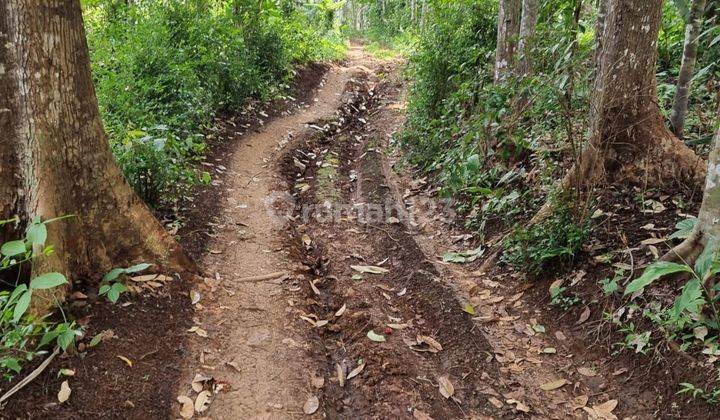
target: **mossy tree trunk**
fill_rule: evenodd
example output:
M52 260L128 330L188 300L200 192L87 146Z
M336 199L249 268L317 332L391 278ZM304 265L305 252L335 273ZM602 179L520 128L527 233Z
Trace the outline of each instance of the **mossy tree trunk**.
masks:
M531 74L532 68L531 48L530 43L535 34L537 24L539 3L538 0L523 0L522 5L522 12L519 32L518 53L518 75L525 76Z
M79 0L8 0L0 3L0 186L0 219L18 215L26 222L37 216L45 219L68 215L73 217L49 224L48 243L54 246L55 253L38 261L32 269L37 272L56 271L64 273L71 281L96 282L111 268L142 261L156 264L171 271L195 270L194 264L128 185L115 162L100 117L90 70L89 56Z
M684 128L688 107L690 85L693 77L697 59L698 39L702 30L706 0L693 0L692 3L686 28L682 61L676 88L670 119L672 129L676 136L681 139L684 137Z
M496 83L506 78L509 73L511 73L514 67L515 58L520 30L521 10L521 0L499 0L498 22L496 52L494 78Z
M705 162L666 128L657 101L656 73L657 44L662 12L662 0L607 0L602 46L596 71L595 93L591 102L591 120L590 137L578 160L562 180L561 189L575 188L581 195L601 183L664 188L681 186L693 188L702 184L705 174ZM548 202L534 218L535 223L548 216L553 209Z
M715 246L720 246L720 128L719 126L714 138L713 148L709 156L703 199L695 227L688 238L665 255L662 259L677 262L683 261L691 265L702 252L712 238ZM720 108L718 110L717 117L720 122Z

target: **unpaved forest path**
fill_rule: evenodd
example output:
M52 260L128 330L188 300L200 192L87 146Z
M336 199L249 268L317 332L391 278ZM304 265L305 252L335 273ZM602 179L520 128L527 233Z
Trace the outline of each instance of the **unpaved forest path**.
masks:
M540 308L524 299L525 285L512 279L488 278L481 266L442 263L442 254L461 241L438 200L422 183L391 171L395 160L389 140L403 125L406 89L399 62L372 59L359 47L353 47L345 66L332 66L310 106L292 115L279 118L241 141L226 170L225 200L211 218L216 231L200 263L208 278L197 289L199 301L195 306L195 334L177 394L196 402L200 389L219 391L210 397L209 408L198 415L215 419L282 418L313 416L317 418L511 418L518 417L564 418L588 415L608 419L622 388L603 369L578 355L561 332L545 331L537 321ZM288 275L267 280L244 281L251 277L287 271ZM367 335L370 330L385 337L383 342L373 341ZM635 405L633 413L644 416L642 405ZM285 225L275 215L291 216ZM462 309L471 303L474 315ZM194 378L209 380L192 384Z

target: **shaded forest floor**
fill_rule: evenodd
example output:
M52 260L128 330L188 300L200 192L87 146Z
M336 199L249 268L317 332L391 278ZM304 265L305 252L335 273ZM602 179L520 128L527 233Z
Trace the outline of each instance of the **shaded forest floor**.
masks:
M399 170L401 157L390 143L404 122L406 85L400 60L377 60L355 46L344 64L310 69L299 76L297 100L222 120L219 130L225 133L204 165L215 173L213 183L197 195L183 216L188 220L179 235L204 270L204 279L173 279L146 296L124 296L119 306L99 304L76 308L76 314L88 324L88 339L100 331L112 331L99 346L55 362L45 374L24 390L0 414L4 418L85 418L89 417L164 418L190 414L217 419L306 417L321 418L624 418L717 418L708 406L676 396L677 383L692 378L707 379L701 366L679 356L661 360L640 356L610 356L617 338L602 320L607 303L594 298L595 289L580 288L588 303L564 312L550 306L548 289L555 276L531 283L498 261L492 251L462 265L442 261L447 250L470 250L478 245L438 198L435 189ZM603 222L575 270L561 276L569 283L594 284L608 269L599 267L592 255L628 248L673 225L673 218L638 212L633 197L611 192ZM71 399L62 405L56 402L59 368L74 368ZM657 196L671 214L673 200Z

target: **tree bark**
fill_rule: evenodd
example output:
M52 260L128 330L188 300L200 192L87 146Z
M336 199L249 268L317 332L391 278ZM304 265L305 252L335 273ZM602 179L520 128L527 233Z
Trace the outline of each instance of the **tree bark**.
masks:
M518 72L521 76L525 76L531 74L532 58L530 52L530 40L534 37L538 18L538 0L523 0L522 5L522 14L519 33L518 54L519 59L518 68Z
M684 137L684 125L688 107L690 85L693 77L697 58L698 39L701 32L706 2L706 0L693 0L691 6L688 20L686 27L683 56L672 109L670 119L672 129L676 136L681 139Z
M665 255L663 259L669 261L684 262L692 266L695 260L702 252L712 237L716 247L720 245L720 126L715 135L713 148L708 159L708 165L703 198L696 225L689 237ZM720 107L717 113L720 122Z
M658 105L655 73L657 54L657 44L662 8L662 0L608 0L602 52L596 77L601 79L594 84L602 88L593 97L591 104L591 125L589 142L574 165L562 180L561 188L575 188L580 194L602 182L663 188L668 187L701 185L705 172L705 162L666 128ZM553 208L548 202L534 218L534 223L548 216Z
M44 219L68 215L74 216L48 225L48 241L55 249L53 256L40 258L32 269L36 272L57 271L65 274L71 281L95 283L110 269L141 261L160 265L162 269L175 271L196 270L193 262L157 221L127 183L115 162L101 120L91 76L88 50L79 0L7 0L0 3L0 212L0 219L19 215L24 222L38 216Z
M513 70L518 39L520 30L521 8L521 0L500 0L499 4L496 55L494 78L496 83L505 79L509 73Z

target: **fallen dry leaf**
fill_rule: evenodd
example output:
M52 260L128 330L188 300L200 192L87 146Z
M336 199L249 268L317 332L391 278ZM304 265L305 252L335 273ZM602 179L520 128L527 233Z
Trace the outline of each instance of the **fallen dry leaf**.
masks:
M319 406L319 400L317 396L309 396L304 405L303 406L303 412L308 415L312 415L313 414L318 410Z
M518 411L522 412L527 413L530 411L530 407L520 401L513 399L509 399L505 401L509 404L515 405L515 409Z
M410 343L411 349L421 352L426 352L437 353L443 349L442 345L438 341L433 338L429 336L417 335L416 339L416 343Z
M582 407L589 415L593 419L610 420L617 420L617 418L612 412L616 407L619 401L615 400L610 400L602 404L591 407Z
M208 336L207 332L203 329L197 326L194 326L189 329L188 328L188 332L196 333L199 336L205 338L209 337Z
M365 367L365 363L363 362L350 372L348 374L346 379L349 380L356 376L363 371Z
M71 392L71 389L67 380L66 380L61 383L61 385L60 389L57 395L57 398L60 403L62 403L68 400L70 396Z
M325 379L324 377L320 376L315 376L313 375L312 379L311 377L311 382L312 386L318 389L322 389L324 387Z
M489 397L488 400L492 405L499 409L502 408L503 404L501 401L494 397Z
M344 370L340 364L336 362L336 373L337 377L340 387L344 387L345 383L345 375Z
M129 359L128 358L121 355L117 355L117 357L123 361L130 367L134 366L133 365L133 362Z
M597 373L592 369L584 367L581 367L576 370L581 374L581 375L589 377L593 377L597 375Z
M549 391L558 389L562 387L568 383L565 379L559 379L549 382L548 382L540 386L540 388L546 391Z
M351 265L352 269L361 273L378 274L384 274L389 272L389 270L381 267L376 266L362 265Z
M343 304L341 308L336 311L335 316L335 317L339 317L343 315L345 313L346 309L346 304Z
M580 395L582 396L575 397L572 401L572 411L577 410L582 408L586 406L588 402L589 398L587 395Z
M443 375L438 378L439 386L439 390L442 396L448 399L454 395L455 390L447 375Z
M180 416L184 419L189 419L193 417L194 413L194 404L192 399L187 396L177 396L177 400L181 405L180 412Z
M196 304L201 301L201 295L198 291L194 290L191 290L189 294L191 299L191 304L195 305Z
M197 397L194 404L194 408L196 412L201 413L207 410L210 404L211 391L205 390L200 392Z
M579 325L583 323L589 319L591 312L589 307L585 307L584 311L581 314L575 325Z

